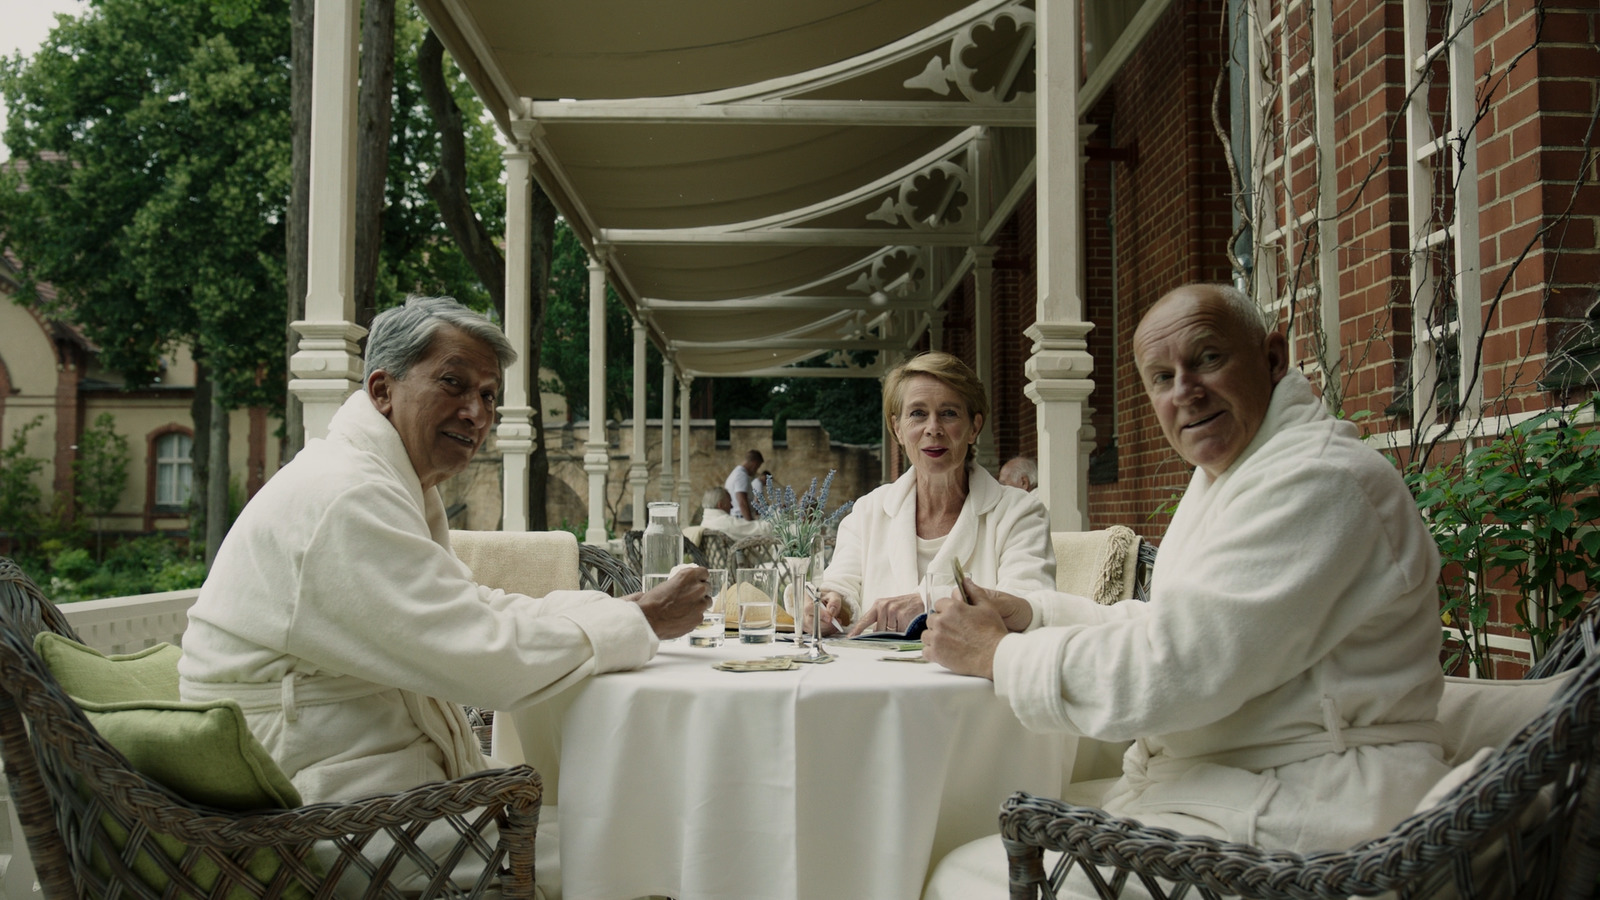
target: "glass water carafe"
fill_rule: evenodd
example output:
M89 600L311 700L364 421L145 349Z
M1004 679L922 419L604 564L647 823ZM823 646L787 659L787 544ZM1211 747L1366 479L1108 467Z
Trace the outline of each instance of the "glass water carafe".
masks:
M667 574L683 560L682 533L678 516L678 504L674 502L658 501L648 503L648 521L643 535L642 558L642 575Z

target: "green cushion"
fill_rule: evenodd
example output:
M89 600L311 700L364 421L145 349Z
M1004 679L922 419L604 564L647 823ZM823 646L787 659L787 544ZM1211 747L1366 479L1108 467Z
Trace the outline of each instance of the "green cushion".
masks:
M303 802L297 790L247 727L242 711L235 700L192 702L158 700L104 703L78 701L97 730L132 762L135 769L193 802L229 810L248 810L297 807Z
M249 730L237 701L190 702L159 700L100 703L78 701L95 728L143 774L192 802L224 809L243 811L296 807L303 801L296 789ZM158 850L173 864L183 859L189 848L168 834L152 833L154 845L145 844L140 852L131 855L131 869L144 883L159 891L166 890L170 881L165 868L151 856ZM284 864L276 849L239 847L234 853L250 876L264 884L271 882ZM107 814L101 817L102 826L123 860L129 860L128 832ZM189 873L195 882L209 891L220 876L220 867L210 859L199 859ZM285 900L300 900L311 893L296 880L284 893ZM250 900L253 893L237 885L227 892L227 900ZM103 876L111 871L97 846L91 862Z
M109 656L49 632L37 636L34 647L59 682L83 708L92 725L142 773L195 804L240 811L291 808L303 803L297 790L250 731L236 701L184 702L179 699L177 665L182 650L167 643L133 654ZM108 813L99 819L114 848L141 881L160 892L170 885L167 866L179 863L189 851L180 841L161 833L148 834L137 853L128 847L129 832ZM234 857L252 877L265 885L281 871L284 861L273 848L241 848ZM209 859L198 859L189 873L196 883L210 891L222 870ZM91 852L91 865L104 877L112 871L98 845ZM307 898L311 893L297 881L287 885L284 898ZM229 900L251 900L252 892L237 885L225 893ZM167 864L157 862L156 853L166 857ZM313 872L322 867L311 860Z
M35 638L35 650L64 689L75 698L102 703L144 700L179 700L177 665L182 650L172 644L162 643L133 654L107 656L94 649L46 630Z

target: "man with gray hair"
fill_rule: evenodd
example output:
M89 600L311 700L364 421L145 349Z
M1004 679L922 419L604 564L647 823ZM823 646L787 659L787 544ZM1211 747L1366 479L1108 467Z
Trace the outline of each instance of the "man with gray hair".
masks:
M1037 464L1030 458L1022 456L1017 456L1006 462L1002 467L997 479L1000 484L1015 487L1026 492L1031 492L1037 488L1039 482Z
M736 541L755 536L768 535L772 533L771 523L758 518L752 521L741 520L731 514L732 503L730 495L726 488L719 486L706 489L702 499L701 525L704 529L718 531Z
M589 591L558 591L540 599L483 587L452 551L439 484L465 469L492 429L503 369L516 355L497 325L448 298L414 298L375 317L369 337L363 390L351 395L332 419L326 439L314 439L250 501L228 535L190 613L179 674L185 700L236 699L253 731L308 802L344 800L403 789L488 768L460 705L515 710L551 695L591 674L640 667L655 654L659 640L680 636L699 624L706 602L706 570L692 566L651 592L620 599Z

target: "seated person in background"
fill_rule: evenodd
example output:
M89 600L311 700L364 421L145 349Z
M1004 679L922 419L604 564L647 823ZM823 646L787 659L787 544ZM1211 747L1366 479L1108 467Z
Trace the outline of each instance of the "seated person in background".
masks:
M1037 488L1039 482L1037 465L1031 458L1019 456L1011 459L1002 466L998 478L1000 484L1017 488L1026 492L1031 492Z
M1019 597L970 585L974 606L940 598L924 637L926 656L959 673L988 676L1028 728L1135 742L1124 758L1122 775L1094 805L1152 826L1297 852L1340 849L1387 832L1445 772L1436 717L1441 688L1437 549L1394 465L1361 442L1353 425L1330 416L1301 373L1288 369L1285 337L1267 332L1261 313L1243 293L1227 285L1190 285L1167 294L1146 314L1133 339L1134 360L1163 432L1177 453L1197 468L1162 541L1148 601L1105 606L1047 591ZM927 897L1006 896L1006 857L997 837L958 848L939 863Z
M482 587L452 551L438 484L464 470L490 433L503 369L516 355L497 326L448 298L413 298L376 316L369 335L363 390L351 395L332 419L327 439L314 439L250 501L225 539L190 614L179 671L185 700L237 699L256 735L309 803L349 799L408 788L489 768L459 704L509 710L541 700L590 674L638 667L654 656L659 640L683 635L699 623L706 604L706 570L692 566L651 592L617 600L596 592L562 591L539 599Z
M751 537L769 535L773 532L770 523L760 519L752 521L741 520L731 515L732 501L726 488L718 486L707 489L703 495L702 504L701 524L704 529L719 531L735 541Z
M903 630L926 609L920 586L927 575L951 578L955 560L977 581L1020 592L1047 589L1055 584L1055 565L1046 510L1036 496L1005 490L986 470L975 465L973 448L987 416L987 399L977 375L957 357L940 351L920 354L896 367L884 381L884 415L911 466L899 479L862 497L840 523L834 555L818 586L827 612L839 626L850 625L852 635L869 630ZM824 615L822 633L838 630Z

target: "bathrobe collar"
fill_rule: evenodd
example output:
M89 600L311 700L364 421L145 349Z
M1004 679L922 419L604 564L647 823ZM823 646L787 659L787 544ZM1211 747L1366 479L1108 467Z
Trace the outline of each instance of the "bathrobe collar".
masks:
M929 566L929 571L953 571L952 560L957 558L965 568L971 568L978 549L978 534L981 518L998 506L1004 487L982 467L975 465L969 470L969 492L956 522ZM893 549L886 554L897 582L915 584L920 582L917 572L916 497L916 472L912 466L891 487L882 506L883 513L890 520L888 532ZM965 550L958 557L957 549Z
M347 399L330 422L328 440L349 445L357 450L374 456L395 475L425 519L432 539L446 549L450 549L448 520L439 489L435 487L424 491L400 436L390 421L376 410L365 390L358 390Z

